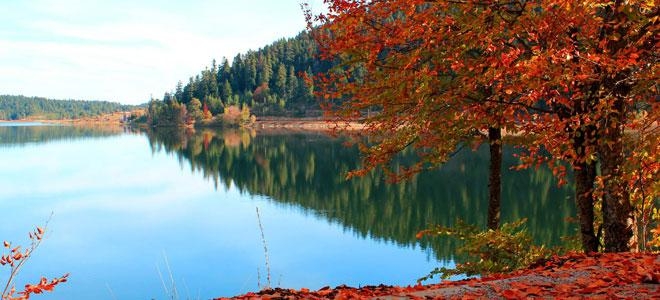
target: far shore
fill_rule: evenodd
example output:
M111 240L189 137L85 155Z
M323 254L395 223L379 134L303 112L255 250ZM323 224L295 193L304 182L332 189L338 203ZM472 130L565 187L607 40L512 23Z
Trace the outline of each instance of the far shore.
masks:
M258 117L255 123L248 127L260 131L296 131L323 132L338 131L351 132L365 130L367 126L363 123L359 122L338 122L322 118L297 118L275 117ZM32 122L50 124L58 124L78 126L130 126L130 123L122 122L124 113L113 113L113 114L75 119L37 119L0 120L0 123L30 123ZM513 137L521 136L519 132L505 130L502 131L502 136ZM656 130L660 125L656 120L647 130ZM207 126L203 125L195 128L213 128L216 126ZM636 130L626 129L627 134L636 132ZM486 136L487 132L481 131Z
M257 118L257 122L250 127L260 131L278 130L293 131L330 131L334 129L338 129L344 131L352 131L361 130L365 128L364 124L358 122L340 123L334 122L326 119L318 118L291 118L269 117ZM123 116L121 114L117 115L93 117L89 117L78 119L31 119L9 120L0 120L0 122L6 123L10 122L15 123L28 123L33 122L50 124L81 125L87 126L91 125L114 126L123 126L128 124L121 121ZM207 128L205 125L198 128Z
M318 131L327 131L335 129L346 131L353 131L365 129L365 125L361 123L357 122L338 123L326 119L316 118L284 118L265 117L261 118L257 118L257 120L253 127L258 130L280 129L289 130Z
M96 125L105 126L121 126L126 124L122 120L131 112L116 112L96 116L92 116L74 119L43 119L38 116L30 118L15 120L0 120L0 122L8 122L23 123L34 122L52 124L79 125L83 125L87 126L91 125L98 126Z

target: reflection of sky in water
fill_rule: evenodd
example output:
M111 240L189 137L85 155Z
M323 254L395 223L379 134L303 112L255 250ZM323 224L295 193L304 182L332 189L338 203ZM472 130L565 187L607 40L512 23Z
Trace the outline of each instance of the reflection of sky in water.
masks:
M0 122L0 127L8 127L35 126L59 126L59 124L53 123L30 122Z
M419 249L401 247L390 243L363 239L323 219L271 201L267 198L240 194L235 188L214 190L213 183L190 171L187 165L180 165L176 158L162 153L152 153L144 136L123 135L106 138L33 144L19 148L0 148L0 238L26 244L28 230L41 224L54 212L47 238L26 266L17 282L20 288L26 280L35 281L42 275L52 277L71 272L70 281L38 299L112 299L114 295L118 299L167 299L158 271L169 282L165 256L168 261L181 298L226 296L256 290L258 269L264 284L266 275L263 248L254 207L259 206L269 252L273 284L289 288L309 287L315 289L328 285L414 284L414 280L438 265ZM4 268L0 281L4 281L9 270Z

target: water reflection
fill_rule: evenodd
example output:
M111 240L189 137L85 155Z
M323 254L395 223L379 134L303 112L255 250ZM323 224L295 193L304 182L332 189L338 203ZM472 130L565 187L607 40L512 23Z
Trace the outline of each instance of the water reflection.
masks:
M232 130L219 131L205 130L195 133L177 130L159 130L147 134L153 151L165 151L176 155L180 161L214 182L217 188L235 186L242 192L254 195L265 195L280 203L302 208L307 212L337 223L363 237L391 241L404 245L416 245L415 233L431 224L450 225L458 218L484 226L487 209L488 152L485 147L477 151L465 150L457 155L438 171L422 173L404 183L386 184L378 173L372 173L367 176L345 180L346 172L356 167L359 162L356 149L344 147L341 139L333 139L319 133L256 132ZM505 147L502 218L505 222L529 217L528 227L537 242L558 244L561 236L573 234L575 228L566 222L564 218L575 215L569 186L558 188L551 172L546 169L519 171L508 171L517 161L512 155L513 147ZM439 260L453 259L455 249L454 241L434 239L421 241L422 248L432 250Z
M263 247L255 213L255 206L259 207L267 241L274 285L289 288L319 288L327 285L410 284L439 264L436 257L450 266L455 247L452 242L435 239L421 241L422 252L413 235L430 223L449 224L458 217L483 225L486 205L487 152L462 152L441 170L417 176L411 181L397 185L386 185L377 174L346 181L343 174L358 165L357 151L321 134L230 131L156 131L146 135L122 134L122 129L109 129L49 126L19 129L0 128L0 210L7 212L0 221L0 237L13 241L24 241L24 233L54 212L50 235L21 274L20 283L42 276L54 277L70 271L72 280L44 299L154 299L172 298L164 289L157 267L168 277L164 260L167 256L176 283L190 292L185 298L209 298L239 294L258 289L257 268L261 269L261 284L265 278ZM507 220L530 217L529 227L539 241L552 242L571 231L562 218L573 214L568 188L556 189L550 172L543 170L536 172L512 172L505 175L503 218ZM509 156L505 163L511 164L515 161Z
M47 124L31 122L18 123L4 122L0 124L0 146L6 147L9 146L20 146L32 143L44 143L53 141L85 139L94 138L101 138L119 135L126 131L124 128L116 126L72 126L52 124Z

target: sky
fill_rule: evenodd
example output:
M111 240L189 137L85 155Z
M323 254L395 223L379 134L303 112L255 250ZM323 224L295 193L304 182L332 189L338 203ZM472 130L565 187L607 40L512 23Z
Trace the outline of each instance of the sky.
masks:
M315 12L323 9L322 0L178 0L174 1L150 0L34 0L25 1L0 0L0 10L3 16L0 25L0 94L35 96L57 99L101 100L131 104L145 103L152 97L161 98L164 92L171 91L179 80L184 82L201 71L215 59L219 62L224 57L231 58L250 49L255 50L284 37L293 37L306 28L305 19L299 3L307 1Z

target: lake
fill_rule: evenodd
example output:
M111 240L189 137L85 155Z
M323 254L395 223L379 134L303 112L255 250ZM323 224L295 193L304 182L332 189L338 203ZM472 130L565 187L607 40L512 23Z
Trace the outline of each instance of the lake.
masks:
M313 289L344 284L353 286L376 285L410 285L437 266L452 266L456 257L456 241L443 239L415 239L415 233L433 224L450 225L458 218L484 226L487 209L488 148L462 151L438 171L421 174L406 182L394 185L386 184L377 173L346 181L345 173L359 165L359 157L355 148L345 147L340 140L318 133L264 132L199 130L195 133L173 130L142 133L116 128L92 128L4 123L0 127L0 208L2 212L0 239L27 245L27 232L49 220L47 237L19 275L17 286L36 281L42 276L55 277L70 272L70 281L38 299L170 299L176 294L181 299L205 299L254 291L270 283L276 287ZM575 215L571 187L558 187L549 169L506 171L503 178L502 218L505 222L529 217L528 228L538 243L557 244L561 236L573 234L576 228L563 220ZM505 170L516 162L511 147L506 147ZM10 270L6 267L0 278L4 281Z

